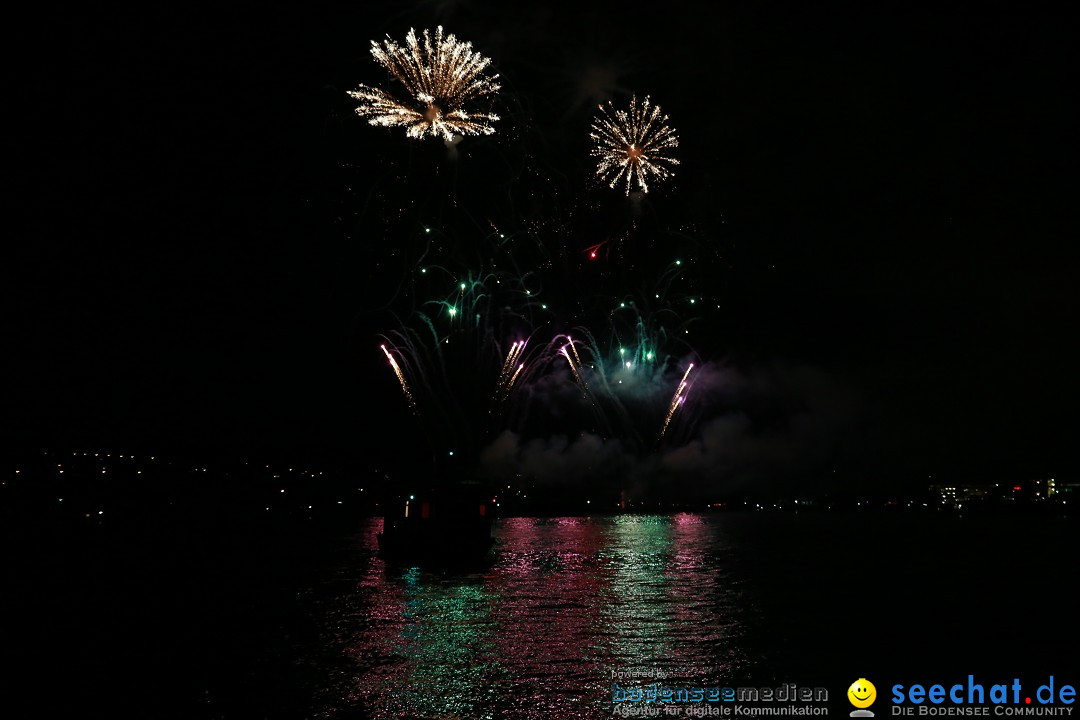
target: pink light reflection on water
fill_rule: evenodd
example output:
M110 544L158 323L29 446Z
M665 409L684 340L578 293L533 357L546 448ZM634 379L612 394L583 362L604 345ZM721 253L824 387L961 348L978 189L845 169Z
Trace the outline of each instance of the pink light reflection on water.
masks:
M638 668L664 671L670 683L721 679L739 668L736 620L723 604L737 598L716 561L720 537L714 524L690 514L675 516L624 516L576 518L506 518L496 522L493 563L472 573L389 567L376 555L375 535L382 521L371 521L359 539L351 593L323 598L319 606L328 652L337 647L347 661L337 677L328 679L321 695L325 718L351 706L371 718L428 717L568 718L610 716L612 671Z

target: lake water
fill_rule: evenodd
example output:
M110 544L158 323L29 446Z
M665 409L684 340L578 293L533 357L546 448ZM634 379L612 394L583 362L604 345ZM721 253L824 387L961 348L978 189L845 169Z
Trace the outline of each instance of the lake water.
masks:
M1050 519L747 513L733 514L502 519L495 527L497 542L491 566L473 573L426 571L417 567L387 567L374 551L380 520L369 521L343 553L300 592L316 629L296 660L310 681L310 717L431 718L584 718L613 716L612 690L621 673L641 676L619 686L645 686L659 679L669 687L776 686L828 687L836 715L848 685L859 677L876 678L883 691L894 682L946 682L975 675L1045 681L1039 674L1076 677L1075 525Z
M884 697L893 683L955 683L973 674L988 684L1018 679L1032 689L1049 678L1080 685L1075 583L1077 522L1055 517L959 517L934 514L736 513L499 519L494 527L497 544L488 565L468 572L387 566L375 551L381 519L349 519L331 532L307 522L297 526L160 526L59 538L27 530L7 545L6 590L0 598L7 683L5 717L66 716L226 719L239 718L496 718L515 719L612 717L612 686L695 688L796 686L829 690L829 715L847 717L846 688L857 678L871 679Z

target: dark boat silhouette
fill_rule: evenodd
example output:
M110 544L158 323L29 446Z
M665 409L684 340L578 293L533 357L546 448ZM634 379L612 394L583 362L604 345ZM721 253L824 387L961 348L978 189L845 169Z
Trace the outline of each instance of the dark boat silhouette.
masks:
M492 529L497 500L485 485L477 481L459 480L446 482L404 493L389 502L384 517L383 531L377 534L380 554L386 561L434 564L466 564L481 563L488 559L494 543Z

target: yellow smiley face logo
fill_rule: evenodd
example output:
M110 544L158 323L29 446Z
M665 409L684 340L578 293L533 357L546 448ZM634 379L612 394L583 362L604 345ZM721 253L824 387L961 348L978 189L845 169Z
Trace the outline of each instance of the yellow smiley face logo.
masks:
M876 689L874 685L864 678L860 678L849 687L847 694L849 700L854 707L862 709L871 706L876 698Z

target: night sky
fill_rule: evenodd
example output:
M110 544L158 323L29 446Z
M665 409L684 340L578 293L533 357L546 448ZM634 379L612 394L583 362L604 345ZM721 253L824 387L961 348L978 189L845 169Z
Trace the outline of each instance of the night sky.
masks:
M718 378L711 411L700 410L670 453L716 483L764 482L777 475L825 486L833 475L864 486L922 486L931 475L959 482L1078 475L1076 403L1080 400L1075 233L1076 25L1072 17L987 9L974 16L900 6L770 8L759 4L657 4L646 12L600 3L476 3L465 0L274 11L259 6L202 12L188 6L111 14L93 9L49 11L18 27L9 94L9 179L15 186L7 323L9 449L112 447L209 456L268 455L346 462L377 462L425 453L413 419L377 345L403 299L396 293L414 225L442 212L446 236L465 243L467 222L536 231L558 268L545 287L549 298L569 304L581 288L652 282L648 269L692 247L694 291L717 301L694 326L693 349ZM368 52L369 41L441 24L491 58L502 82L497 136L462 141L453 160L441 141L417 142L359 119L346 90L388 82ZM638 220L651 241L589 264L580 249L620 235L634 215L630 200L592 181L588 131L597 100L625 101L648 93L668 114L681 139L676 181L654 186ZM540 437L558 430L551 419L533 431ZM439 193L455 187L457 206ZM400 224L386 213L403 206Z

